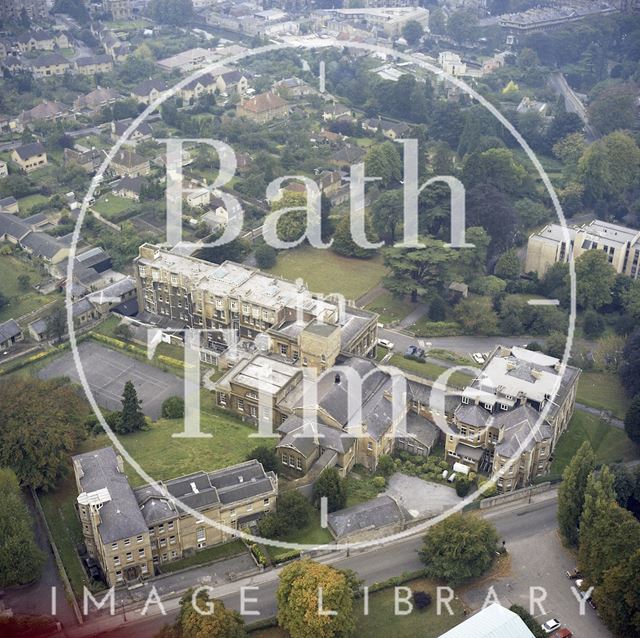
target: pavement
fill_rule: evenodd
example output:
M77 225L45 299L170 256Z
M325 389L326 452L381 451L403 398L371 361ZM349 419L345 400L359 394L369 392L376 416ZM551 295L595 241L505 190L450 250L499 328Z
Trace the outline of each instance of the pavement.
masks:
M528 504L522 501L482 511L481 515L495 525L512 558L511 571L506 575L483 581L480 587L463 589L456 593L473 609L482 607L490 585L494 586L501 602L509 605L513 600L528 605L529 586L547 587L547 600L544 604L545 615L536 612L541 623L552 615L558 617L581 638L603 638L610 635L601 622L587 605L586 617L581 617L577 600L571 598L570 584L563 572L575 565L575 559L561 545L556 532L556 502L557 494L555 490L532 496ZM330 554L316 559L342 569L354 569L367 585L422 568L417 552L422 543L421 534L383 546L358 552ZM112 638L151 638L166 624L174 621L180 600L176 597L163 603L164 609L160 610L158 604L150 604L144 616L141 609L94 619L82 626L68 629L66 633L71 638L86 636L108 635ZM223 601L224 605L242 612L242 595L245 599L244 615L248 623L274 616L277 611L275 599L280 569L261 572L235 582L213 587L212 596ZM241 587L253 587L258 589L246 589L241 594ZM258 612L257 616L247 614L251 611Z
M177 376L91 341L86 341L77 346L85 375L98 404L108 410L121 410L121 399L125 383L131 379L136 389L143 412L154 420L160 418L162 404L169 396L184 396L184 380ZM49 363L37 374L41 378L68 377L77 383L80 379L71 351Z
M388 485L384 493L392 497L415 517L433 517L454 506L462 499L457 496L455 489L447 485L427 481L400 473L395 473L389 478Z

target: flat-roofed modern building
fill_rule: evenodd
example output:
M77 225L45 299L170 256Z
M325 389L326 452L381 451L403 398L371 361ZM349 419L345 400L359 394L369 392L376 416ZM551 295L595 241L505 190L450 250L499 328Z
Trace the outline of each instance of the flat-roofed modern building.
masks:
M558 262L568 262L571 250L575 259L588 250L604 250L609 262L618 274L625 274L636 279L640 272L640 231L600 220L594 220L588 224L578 227L563 228L560 224L549 224L540 231L531 235L528 241L525 272L535 272L542 277L552 264Z
M110 586L131 585L153 576L158 565L192 555L197 551L230 540L234 535L204 521L204 517L233 529L252 527L263 515L275 509L279 481L273 472L266 472L260 463L254 460L211 472L201 471L164 482L133 489L124 472L123 461L111 446L72 457L78 494L77 509L82 525L84 542L90 555L100 563L106 581ZM202 515L195 518L176 505L176 498Z

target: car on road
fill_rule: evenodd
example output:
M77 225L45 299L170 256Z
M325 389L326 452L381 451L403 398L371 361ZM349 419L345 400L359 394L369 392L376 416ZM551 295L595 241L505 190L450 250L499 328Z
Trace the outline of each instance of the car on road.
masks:
M542 629L545 633L550 634L561 628L561 623L556 618L551 618L541 625Z
M390 350L394 348L394 344L390 341L386 339L378 339L377 341L377 345L386 348Z
M553 634L550 638L572 638L573 634L572 633L569 629L565 628L563 628Z

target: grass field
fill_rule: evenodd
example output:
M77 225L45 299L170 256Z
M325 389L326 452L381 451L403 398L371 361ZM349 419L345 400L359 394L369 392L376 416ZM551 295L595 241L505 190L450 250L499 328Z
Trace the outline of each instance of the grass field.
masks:
M286 542L314 545L328 544L333 542L333 538L328 530L320 526L320 513L315 510L311 521L307 526L295 530L278 540ZM264 545L272 560L277 560L277 558L284 554L288 554L291 550L286 548L282 548L269 545Z
M581 375L577 391L576 401L585 405L595 408L607 410L620 419L624 419L627 410L631 401L626 395L617 375L609 373L591 372L584 371Z
M333 293L343 294L347 300L355 300L372 288L377 285L385 273L385 269L380 259L362 260L349 258L338 255L330 250L323 250L304 247L304 248L282 251L278 254L278 263L267 272L292 280L303 278L312 292L328 294Z
M411 312L412 308L411 304L402 299L395 297L389 292L384 292L372 302L366 306L366 309L379 314L380 316L379 321L385 324L388 324L403 319Z
M551 468L551 475L561 475L564 469L584 441L589 441L594 450L597 463L611 463L619 461L627 461L637 458L639 453L638 447L631 442L623 430L609 425L596 416L580 411L576 411L566 432L562 434L554 451L554 457Z
M135 202L126 198L120 197L112 194L108 194L97 200L93 207L95 210L103 216L108 219L125 211L135 207Z
M383 489L378 489L373 483L373 477L365 475L358 479L353 473L346 478L347 496L347 507L351 507L360 503L371 500L377 497Z
M34 194L18 199L19 209L21 215L26 212L28 213L34 205L44 203L48 201L48 198L40 194Z
M464 620L463 613L463 605L458 598L450 603L454 615L448 615L446 607L442 607L442 613L438 616L436 601L436 584L426 579L416 579L403 585L414 591L425 591L431 594L433 602L426 610L419 611L415 609L407 615L395 615L395 588L389 588L369 595L369 614L364 616L363 599L355 600L356 620L357 624L355 636L370 638L388 638L392 636L399 636L403 638L436 638ZM251 638L286 638L290 635L282 629L276 627L254 631L250 633ZM399 599L407 594L400 590ZM399 609L404 611L405 607L401 602Z
M431 380L435 381L447 368L428 361L424 363L410 359L405 358L402 354L394 354L389 361L389 365L395 366L400 369ZM472 375L457 371L452 374L446 383L451 386L465 387L473 379Z
M226 543L201 550L190 557L162 564L161 571L164 574L169 573L199 565L204 565L213 561L238 555L248 551L240 539L236 539Z
M9 303L0 310L0 323L10 318L18 318L41 307L54 300L54 296L40 294L31 287L27 290L22 290L18 284L18 276L25 274L29 276L32 285L40 281L41 276L37 269L29 263L9 255L1 255L0 260L0 291L7 299Z

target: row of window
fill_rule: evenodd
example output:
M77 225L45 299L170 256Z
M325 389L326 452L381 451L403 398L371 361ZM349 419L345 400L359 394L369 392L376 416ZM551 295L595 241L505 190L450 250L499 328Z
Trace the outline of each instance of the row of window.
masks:
M303 470L301 459L292 455L286 453L282 453L282 464L301 471Z
M124 539L123 544L124 547L129 547L131 544L132 539L128 538L129 539ZM113 550L117 550L119 546L119 545L118 541L111 543L111 549ZM142 543L144 539L142 535L138 535L136 538L136 543Z
M141 547L138 551L138 559L145 559L145 549ZM126 552L126 562L128 563L133 562L133 552ZM112 558L115 566L119 566L121 563L120 557L116 555Z

